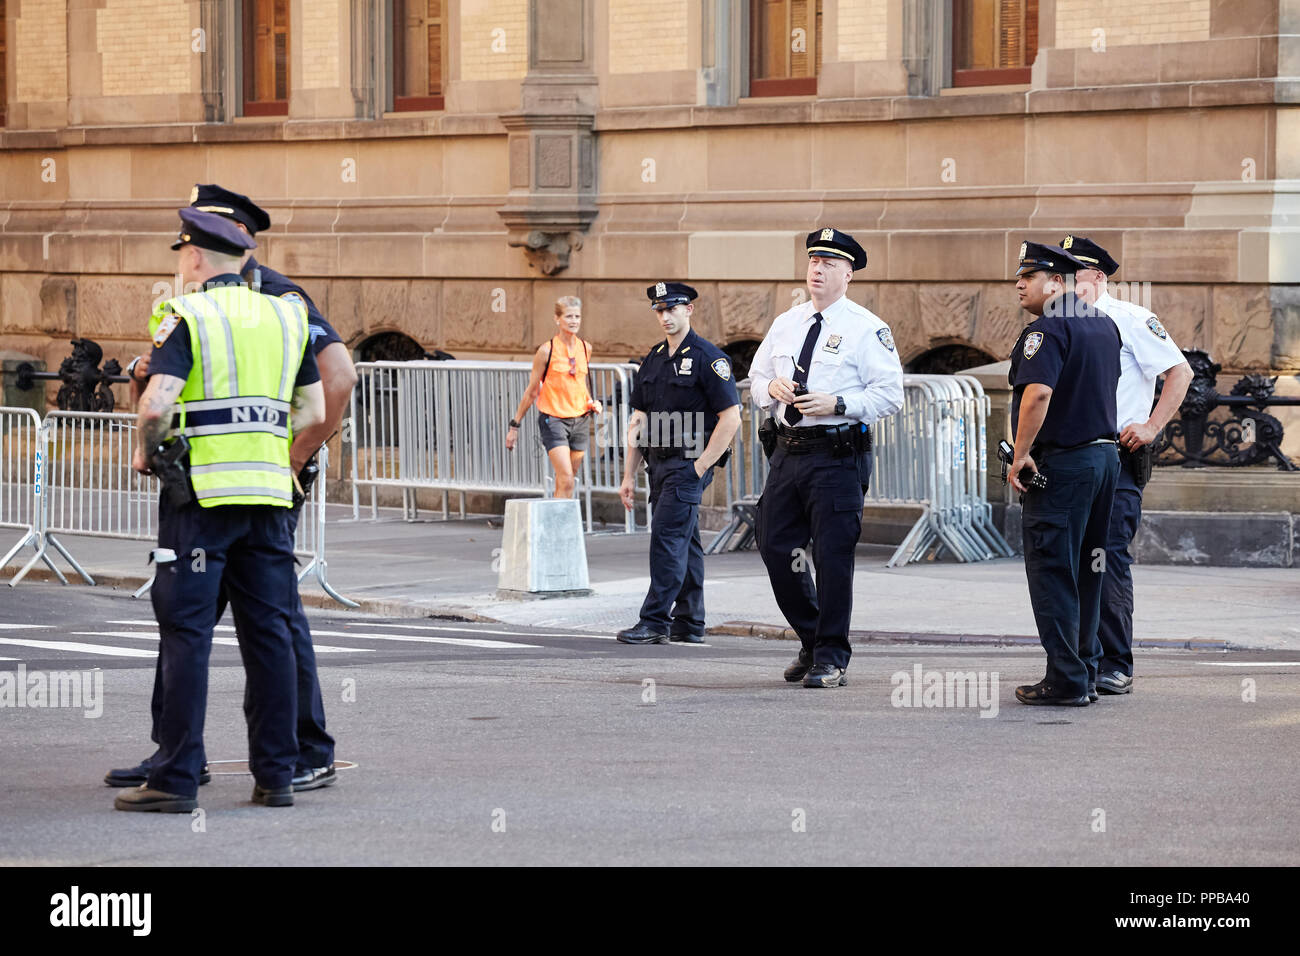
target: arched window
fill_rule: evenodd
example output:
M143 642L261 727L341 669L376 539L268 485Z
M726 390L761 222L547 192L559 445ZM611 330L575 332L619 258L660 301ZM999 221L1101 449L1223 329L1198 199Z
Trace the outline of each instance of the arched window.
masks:
M979 349L969 346L952 344L939 346L926 351L906 364L905 371L912 374L955 374L969 369L999 361L999 359Z

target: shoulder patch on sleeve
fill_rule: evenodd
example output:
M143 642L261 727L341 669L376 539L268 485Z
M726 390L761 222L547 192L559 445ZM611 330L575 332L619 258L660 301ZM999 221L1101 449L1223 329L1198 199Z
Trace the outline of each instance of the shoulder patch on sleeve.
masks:
M731 379L731 369L727 358L719 358L712 362L711 366L717 375L725 381Z
M1168 338L1168 334L1162 325L1156 317L1152 316L1146 320L1146 325L1149 330L1160 339L1164 340Z
M876 331L877 337L883 346L893 353L895 350L895 344L890 331L888 328L882 328Z
M154 346L157 348L162 346L171 334L180 323L180 317L174 313L167 313L163 318L152 338Z
M1031 332L1025 337L1023 348L1023 353L1026 359L1031 358L1040 349L1043 339L1043 333L1039 332Z
M302 295L296 291L291 290L280 295L279 297L285 300L296 303L306 308L306 304Z

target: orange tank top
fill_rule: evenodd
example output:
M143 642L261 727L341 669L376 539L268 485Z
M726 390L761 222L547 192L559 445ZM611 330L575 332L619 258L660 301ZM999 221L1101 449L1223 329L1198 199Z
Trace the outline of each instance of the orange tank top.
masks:
M563 418L577 418L586 414L590 397L586 382L590 344L579 339L575 354L571 355L562 338L557 335L551 341L549 367L544 374L537 402L538 409L549 416Z

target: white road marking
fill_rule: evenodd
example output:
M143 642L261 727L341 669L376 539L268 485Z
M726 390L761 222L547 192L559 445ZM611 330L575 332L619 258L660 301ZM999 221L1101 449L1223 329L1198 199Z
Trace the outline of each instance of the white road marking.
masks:
M73 632L73 636L103 636L132 639L146 640L156 642L160 640L159 635L137 632L113 631L103 632ZM368 648L352 648L313 644L314 650L323 653L356 653L373 652ZM234 638L227 638L213 637L213 644L227 646L238 646L238 640Z
M113 656L144 658L152 658L157 656L155 651L88 644L73 642L28 640L9 638L0 638L0 644L5 644L51 650L62 650Z
M1206 666L1235 667L1300 667L1300 661L1274 662L1212 662L1198 661L1190 663Z
M25 624L8 624L0 623L0 630L40 629L53 627L53 625Z
M462 646L489 649L539 649L541 645L510 642L408 635L374 634L341 631L313 630L313 636L344 637L349 638Z

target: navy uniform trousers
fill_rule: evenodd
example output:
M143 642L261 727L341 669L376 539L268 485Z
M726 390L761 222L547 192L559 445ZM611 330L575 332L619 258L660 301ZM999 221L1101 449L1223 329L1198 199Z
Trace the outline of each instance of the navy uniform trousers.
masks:
M650 500L653 507L649 559L651 584L640 611L640 621L657 630L677 634L703 635L705 631L703 591L704 561L698 519L703 490L712 481L713 469L708 469L702 479L695 475L694 459L674 457L663 460L648 459L650 479Z
M1118 671L1128 676L1133 676L1132 625L1134 601L1131 569L1133 558L1129 548L1141 521L1142 491L1135 483L1129 469L1121 465L1117 480L1106 548L1106 573L1103 583L1099 635L1101 650L1100 672Z
M1102 584L1108 569L1106 545L1119 463L1116 444L1106 443L1049 453L1036 463L1047 479L1047 488L1022 495L1022 524L1025 565L1032 608L1047 661L1045 680L1064 694L1082 696L1096 680L1101 653L1098 632Z
M316 660L308 621L296 583L292 590L293 607L290 613L290 627L296 664L298 696L297 734L299 746L298 769L303 770L327 766L334 761L334 740L326 730L323 700L318 678ZM158 730L162 697L161 687L162 657L160 653L156 670L152 703L153 729L151 739L159 743ZM296 533L302 508L295 508L289 514L289 532L291 539ZM224 613L228 600L223 587L214 618L214 624L219 622ZM246 688L245 710L248 705Z
M289 508L230 505L207 509L192 503L177 509L162 506L159 517L159 547L174 550L177 559L159 564L151 596L160 631L161 698L156 730L159 749L151 762L148 785L154 789L185 796L197 796L199 774L205 758L203 743L210 652L219 593L224 586L232 605L247 682L245 709L248 726L250 771L264 789L290 786L299 754L296 736L297 695L294 654L290 634L290 594L296 593Z
M852 608L855 550L860 537L863 503L872 465L871 452L834 458L828 449L793 455L778 444L770 460L771 467L758 505L757 540L780 609L813 661L845 669L851 656L848 634ZM810 539L816 574L815 584L809 568L808 551Z

